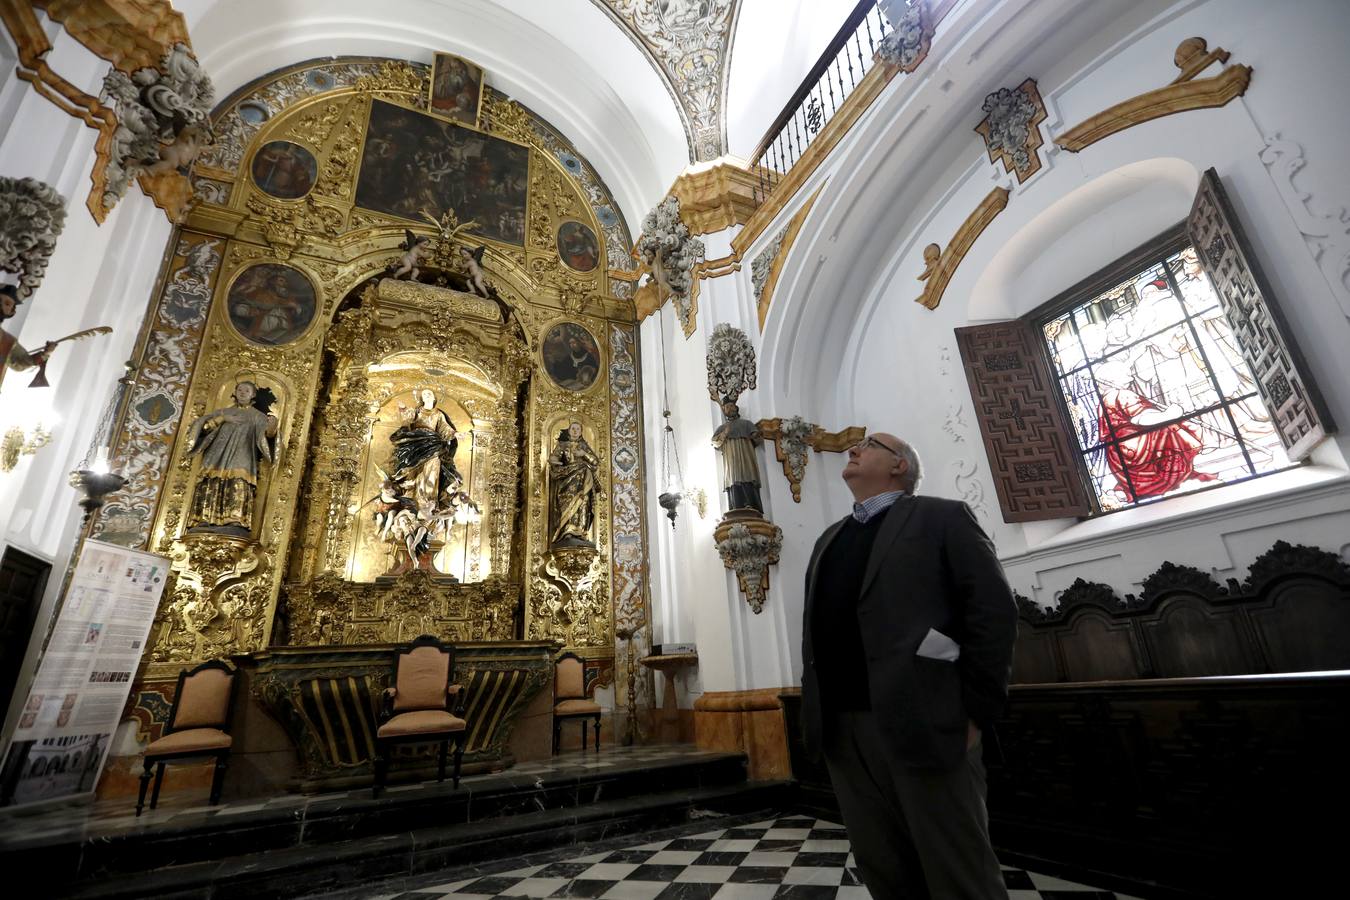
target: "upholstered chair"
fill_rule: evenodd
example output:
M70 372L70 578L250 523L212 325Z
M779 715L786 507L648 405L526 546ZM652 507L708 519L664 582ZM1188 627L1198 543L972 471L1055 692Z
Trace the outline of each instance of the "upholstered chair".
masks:
M587 719L594 719L595 748L598 752L602 709L599 704L587 698L584 680L584 663L576 654L569 652L559 657L555 665L553 728L553 751L555 755L559 752L562 723L566 720L581 719L581 735L583 752L587 746Z
M213 755L216 760L210 795L211 805L218 804L233 738L228 733L234 698L234 670L222 660L210 660L191 670L180 671L175 697L163 735L147 747L144 754L144 770L140 777L136 815L141 815L152 767L157 767L150 807L156 808L167 762Z
M396 649L393 656L393 686L384 691L382 721L377 731L374 794L377 798L385 785L392 749L397 744L440 743L438 781L444 781L449 742L454 742L453 787L458 788L466 732L461 685L453 683L455 648L429 635L422 635L407 645Z

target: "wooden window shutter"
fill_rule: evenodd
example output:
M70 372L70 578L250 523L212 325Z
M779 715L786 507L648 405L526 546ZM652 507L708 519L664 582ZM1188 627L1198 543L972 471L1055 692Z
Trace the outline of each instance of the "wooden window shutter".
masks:
M1217 173L1211 167L1204 174L1186 225L1202 266L1211 279L1243 355L1257 383L1261 397L1275 421L1279 435L1291 460L1304 459L1314 446L1335 429L1318 390L1306 374L1307 369L1275 299L1244 236Z
M1062 411L1056 385L1049 372L1036 330L1027 322L1018 320L954 329L1003 515L1007 523L1089 515L1092 511L1084 484L1076 441Z

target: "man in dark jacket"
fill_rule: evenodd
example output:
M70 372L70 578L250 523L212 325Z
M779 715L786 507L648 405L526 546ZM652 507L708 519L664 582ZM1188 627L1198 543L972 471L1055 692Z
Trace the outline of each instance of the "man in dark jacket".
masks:
M1007 898L999 867L989 841L981 741L1006 699L1016 628L1016 607L993 546L963 502L913 495L921 474L918 454L896 436L879 432L850 449L843 476L855 499L853 514L830 526L817 542L806 574L802 680L804 737L809 754L824 755L861 876L875 898Z

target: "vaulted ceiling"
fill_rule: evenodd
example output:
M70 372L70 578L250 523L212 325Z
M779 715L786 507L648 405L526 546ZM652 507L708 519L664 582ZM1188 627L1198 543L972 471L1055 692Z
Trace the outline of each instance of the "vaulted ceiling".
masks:
M741 0L592 0L627 32L660 73L677 107L689 145L690 162L713 160L727 151L726 100L731 50Z

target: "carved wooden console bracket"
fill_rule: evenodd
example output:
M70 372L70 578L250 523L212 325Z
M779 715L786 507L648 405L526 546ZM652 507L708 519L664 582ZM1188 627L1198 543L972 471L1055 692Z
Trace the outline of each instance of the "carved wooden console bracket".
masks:
M959 228L944 251L936 244L929 244L923 251L925 268L918 280L926 282L923 293L914 300L930 310L936 309L939 305L946 288L957 268L980 234L1007 205L1009 198L1009 190L1003 187L995 187L982 201Z
M1231 54L1219 47L1209 52L1205 38L1193 37L1182 42L1177 49L1174 61L1181 74L1167 86L1147 92L1113 106L1062 133L1054 142L1069 152L1077 152L1108 136L1139 124L1172 114L1199 109L1220 107L1246 92L1253 71L1248 65L1235 65L1212 77L1196 80L1195 76L1215 62L1226 63Z
M765 440L773 442L776 456L790 485L794 501L800 503L801 497L801 485L804 480L808 457L806 452L808 448L819 452L844 452L863 438L866 430L861 426L852 426L837 432L827 432L821 426L807 422L799 417L763 419L758 421L757 426Z

